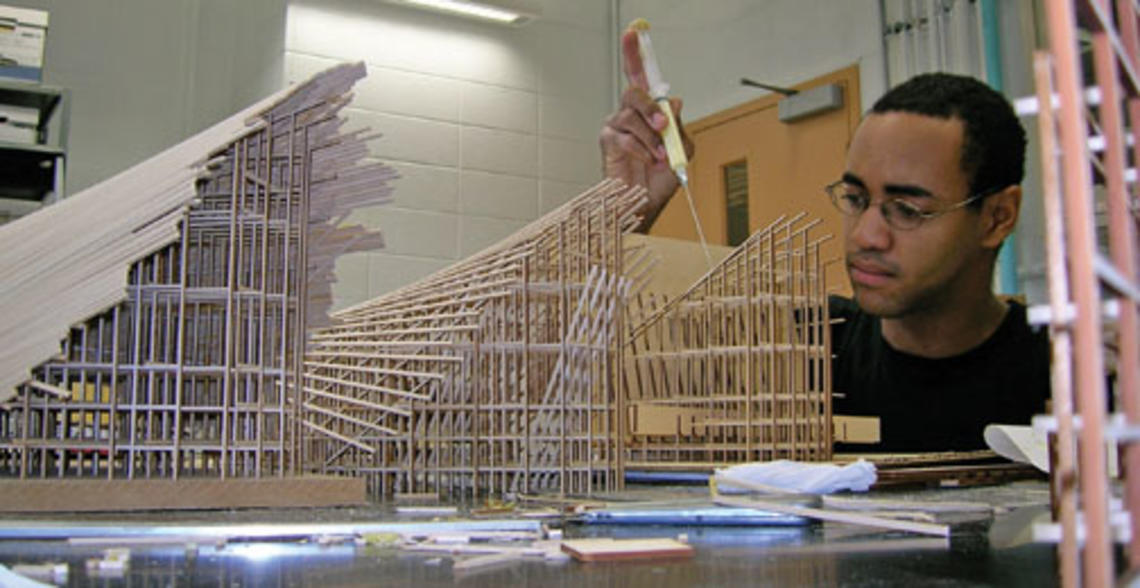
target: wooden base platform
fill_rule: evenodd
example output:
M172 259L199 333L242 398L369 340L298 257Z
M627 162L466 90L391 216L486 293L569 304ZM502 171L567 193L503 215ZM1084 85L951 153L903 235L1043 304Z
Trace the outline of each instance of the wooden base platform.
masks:
M358 478L323 476L247 479L115 480L67 479L0 480L0 512L70 512L210 509L350 506L367 504L365 480Z

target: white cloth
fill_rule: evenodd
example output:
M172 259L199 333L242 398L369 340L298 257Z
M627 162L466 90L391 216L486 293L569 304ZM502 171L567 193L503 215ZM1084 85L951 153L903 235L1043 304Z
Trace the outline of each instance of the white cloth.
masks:
M877 478L875 465L861 459L845 466L823 463L807 463L784 460L742 464L718 470L718 490L725 494L751 492L745 488L730 484L733 479L776 487L790 491L817 494L828 494L844 490L862 492L867 491Z
M52 584L43 583L26 577L11 571L5 566L0 563L0 586L8 588L54 588Z

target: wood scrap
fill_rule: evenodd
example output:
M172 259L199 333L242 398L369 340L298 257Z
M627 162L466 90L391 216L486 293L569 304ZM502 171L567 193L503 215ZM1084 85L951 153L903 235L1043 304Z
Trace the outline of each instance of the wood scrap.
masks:
M503 506L478 508L472 509L469 513L470 516L474 518L482 518L501 517L505 515L511 515L516 514L517 510L514 506L505 505Z
M840 511L786 504L767 500L719 495L714 498L715 503L725 505L758 509L805 517L822 521L851 524L887 530L902 531L933 536L946 537L950 536L950 529L948 525L900 520L846 511Z
M879 417L832 415L834 441L837 443L874 444L881 442L880 421Z
M435 503L440 502L440 496L435 493L421 493L401 492L394 495L393 499L396 504L412 504Z
M454 563L452 567L453 571L459 573L467 573L480 570L507 565L513 565L520 562L522 555L515 552L503 552L476 556L459 560Z
M930 485L942 487L961 487L997 484L1021 480L1042 479L1048 476L1029 464L1007 463L993 464L956 465L921 467L894 468L879 470L877 474L878 478L873 488L894 487L912 485Z
M394 508L397 515L418 516L454 516L458 514L458 507L445 505L435 505L431 506L398 506Z
M869 538L829 537L819 543L766 546L764 552L766 556L784 556L803 557L818 554L834 555L884 553L896 554L921 550L944 551L950 548L950 539L946 537L926 537L884 538L880 534Z
M495 544L447 543L422 542L402 546L404 551L458 555L478 555L512 553L519 555L543 556L542 549L526 547L499 545Z
M648 559L688 558L694 556L694 550L691 546L672 538L634 539L589 538L564 540L561 549L579 561L588 562Z
M829 495L824 495L821 499L822 505L827 508L838 510L865 511L895 510L900 511L919 511L929 513L963 513L994 514L994 507L988 504L979 502L912 500L905 500L876 497L860 497Z
M112 480L100 479L56 479L0 480L0 512L79 512L160 510L179 511L211 509L360 506L369 503L363 480L328 476L282 476L257 479L230 478L225 480L205 478Z
M931 452L903 453L837 453L832 460L838 464L846 464L860 460L864 460L874 463L878 469L907 466L977 462L989 460L1004 459L991 450L986 450Z

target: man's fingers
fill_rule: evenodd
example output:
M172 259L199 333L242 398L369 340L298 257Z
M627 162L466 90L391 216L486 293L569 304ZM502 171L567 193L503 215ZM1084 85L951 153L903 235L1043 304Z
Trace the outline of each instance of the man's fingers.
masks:
M624 69L626 77L631 85L640 88L644 90L648 90L648 83L641 58L637 33L631 29L626 29L623 33L620 41L622 49Z
M647 154L663 150L661 138L657 130L651 127L643 114L634 108L625 107L618 111L606 121L606 127L620 134L629 135L643 146ZM652 116L663 117L659 110Z
M619 132L608 127L602 132L601 141L604 146L609 146L604 153L611 154L619 153L627 158L631 158L645 164L651 164L655 162L656 158L645 144L632 134Z
M621 99L621 111L632 110L639 114L648 126L657 131L664 129L667 125L667 121L660 107L649 95L644 89L634 86L629 86L623 93Z

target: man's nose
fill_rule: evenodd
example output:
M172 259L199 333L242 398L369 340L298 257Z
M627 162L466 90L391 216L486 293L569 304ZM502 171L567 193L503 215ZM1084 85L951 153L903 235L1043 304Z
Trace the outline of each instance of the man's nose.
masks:
M850 218L848 226L848 237L858 250L886 250L891 244L891 229L883 214L882 207L878 205L871 205L860 214Z

